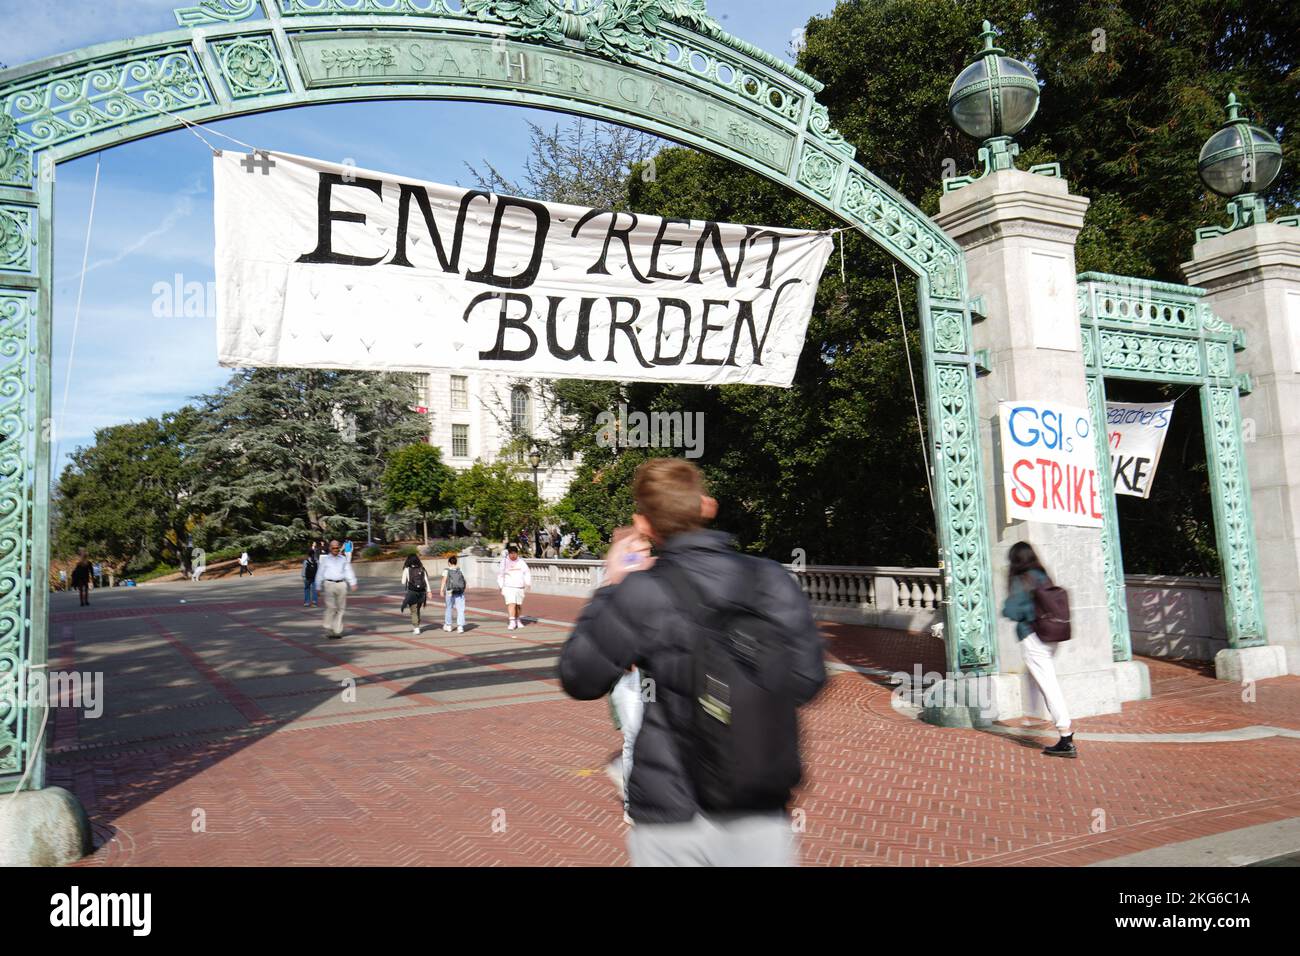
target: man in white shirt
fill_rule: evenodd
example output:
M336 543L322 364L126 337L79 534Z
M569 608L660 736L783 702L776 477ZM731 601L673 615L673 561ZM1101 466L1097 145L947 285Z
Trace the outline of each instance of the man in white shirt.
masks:
M329 554L321 556L318 561L316 584L324 599L324 627L330 639L340 639L343 635L343 618L346 608L348 588L357 590L357 579L350 561L341 552L340 541L332 540L329 545Z
M509 629L516 629L521 626L520 617L525 591L531 584L531 575L529 567L519 554L518 546L511 543L498 571L498 584L501 589L510 620Z

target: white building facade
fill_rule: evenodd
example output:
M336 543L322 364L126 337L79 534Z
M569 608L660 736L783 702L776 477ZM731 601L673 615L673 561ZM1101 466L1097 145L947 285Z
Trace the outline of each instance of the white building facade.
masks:
M578 458L553 460L546 447L557 435L557 412L537 380L522 379L501 373L447 370L416 375L418 402L429 419L429 443L441 449L443 461L456 470L466 470L478 460L492 464L506 453L526 480L533 476L527 453L535 445L544 453L536 478L543 501L555 502L565 495L578 465ZM528 436L520 442L517 436Z

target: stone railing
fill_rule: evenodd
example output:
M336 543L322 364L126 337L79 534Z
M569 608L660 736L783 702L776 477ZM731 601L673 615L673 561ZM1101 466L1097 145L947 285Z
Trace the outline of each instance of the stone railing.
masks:
M944 595L941 569L864 566L806 566L798 570L786 565L808 598L818 620L926 632L944 620ZM1179 659L1212 659L1217 651L1227 645L1220 580L1216 578L1126 575L1127 599L1135 653ZM605 570L602 560L528 559L534 592L587 597L600 585ZM460 561L471 587L496 588L496 571L501 558L464 555Z
M801 569L790 568L813 607L815 616L821 620L924 631L943 620L943 593L940 569L855 566L806 566Z
M1171 576L1126 575L1126 595L1133 649L1135 653L1172 659L1213 660L1217 652L1228 646L1221 583L1220 579Z

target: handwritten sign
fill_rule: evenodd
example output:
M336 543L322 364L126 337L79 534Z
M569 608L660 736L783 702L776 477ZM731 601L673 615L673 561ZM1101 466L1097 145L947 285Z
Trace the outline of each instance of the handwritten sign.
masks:
M1174 403L1146 404L1107 402L1107 434L1115 493L1148 498L1173 413Z
M1013 518L1059 524L1098 527L1102 522L1100 494L1102 485L1097 474L1095 444L1090 415L1088 409L1036 401L1012 401L999 403L1003 484L1008 515Z

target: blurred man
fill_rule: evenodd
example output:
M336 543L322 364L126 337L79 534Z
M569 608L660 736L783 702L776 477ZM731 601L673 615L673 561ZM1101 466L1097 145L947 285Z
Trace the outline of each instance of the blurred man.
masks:
M635 666L640 674L645 704L627 788L628 812L634 825L627 838L633 865L796 865L798 851L786 807L801 775L796 708L811 700L826 680L822 641L804 594L786 571L776 562L735 553L729 536L702 528L716 513L717 503L706 495L702 474L683 459L656 458L639 466L633 484L636 535L621 536L607 555L605 582L583 612L560 658L560 677L567 694L588 701L609 693ZM652 561L646 552L649 543L659 552Z

